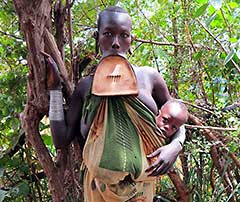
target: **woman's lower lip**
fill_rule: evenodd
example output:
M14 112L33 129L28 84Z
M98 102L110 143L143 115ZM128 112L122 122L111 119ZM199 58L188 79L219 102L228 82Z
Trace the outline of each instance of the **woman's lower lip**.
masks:
M114 51L113 53L113 51L111 52L110 52L103 54L103 57L106 57L112 55L116 55L124 57L126 57L126 54Z

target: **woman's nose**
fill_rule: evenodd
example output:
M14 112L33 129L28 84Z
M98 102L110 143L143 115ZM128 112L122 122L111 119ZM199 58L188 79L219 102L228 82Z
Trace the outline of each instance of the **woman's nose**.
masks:
M112 48L115 49L119 49L120 47L119 41L117 35L116 38L115 36L112 44Z

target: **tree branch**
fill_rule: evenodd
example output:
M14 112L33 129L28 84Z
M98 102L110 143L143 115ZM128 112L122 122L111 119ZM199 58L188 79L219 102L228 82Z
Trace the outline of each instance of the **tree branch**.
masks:
M47 50L46 52L50 54L56 62L59 68L59 70L63 79L64 83L65 87L66 85L66 89L67 97L68 97L71 95L72 91L72 86L70 82L69 81L67 72L65 68L65 65L61 57L61 55L59 51L53 36L47 29L45 29L44 34L45 45Z
M235 163L238 168L240 168L240 162L234 153L228 150L228 149L223 143L223 142L218 139L209 129L205 128L203 128L203 134L206 138L209 141L213 141L217 144L219 144L226 152L227 150L227 152L229 156ZM203 126L202 122L196 117L190 114L189 116L189 120L195 124L199 126Z
M189 192L190 193L188 189L180 177L175 170L176 169L171 169L169 173L168 174L168 175L176 188L178 194L180 199L177 201L182 202L189 202L190 200L190 196Z
M72 71L72 77L74 85L77 85L78 79L76 78L78 78L77 74L77 72L78 74L77 69L74 68L73 61L73 42L72 37L73 39L72 34L72 20L71 9L70 2L69 1L71 0L67 0L66 2L68 18L68 35L69 39L70 55L70 63L72 64L70 64Z
M191 106L202 110L214 115L217 116L214 112L202 107L198 106L186 101L180 100L179 101L183 103Z
M236 131L239 129L235 128L227 128L219 127L209 126L205 126L193 125L185 124L183 125L187 128L195 129L193 128L204 129L208 129L222 131Z
M133 38L134 41L144 43L152 44L162 46L172 46L176 47L181 46L179 47L183 46L188 47L193 47L189 44L180 44L176 43L164 42L160 42L151 40L147 40L141 39ZM194 44L194 47L197 48L204 48L210 50L212 49L209 47L197 44Z
M210 30L207 29L207 28L201 21L197 19L198 22L202 27L219 45L224 52L228 55L229 53L228 51L222 44L213 34ZM240 73L240 69L238 65L238 63L237 65L233 59L231 59L231 61L237 71Z
M24 41L23 40L23 38L16 36L12 34L7 33L0 30L0 33L4 35L9 36L18 40Z
M20 115L21 124L25 132L27 141L29 142L36 152L39 161L47 177L48 177L49 187L54 202L64 201L63 193L64 193L62 173L56 168L48 150L41 137L39 130L39 122L48 111L48 105L49 103L46 86L46 67L44 57L39 53L44 50L45 44L43 39L45 30L49 25L51 9L50 1L46 0L31 1L27 0L14 0L15 9L19 17L19 21L26 40L28 51L28 59L29 73L27 87L27 103L25 106L24 110ZM60 55L59 50L58 53Z

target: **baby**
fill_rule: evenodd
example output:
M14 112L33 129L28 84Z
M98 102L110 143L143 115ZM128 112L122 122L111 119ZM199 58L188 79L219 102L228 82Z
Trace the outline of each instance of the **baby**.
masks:
M182 125L187 121L188 117L188 111L186 106L182 103L176 100L173 99L168 101L161 107L161 110L159 110L159 114L156 118L156 121L157 125L160 129L163 132L164 136L169 138L172 137L179 128Z

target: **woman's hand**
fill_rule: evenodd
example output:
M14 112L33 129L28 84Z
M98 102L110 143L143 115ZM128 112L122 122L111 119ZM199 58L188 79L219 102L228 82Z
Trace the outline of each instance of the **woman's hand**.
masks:
M47 64L47 86L49 90L54 90L61 89L61 79L57 64L56 63L52 57L48 54L42 51L41 50L41 54L43 54L45 58L45 60Z
M147 176L156 176L165 174L173 165L176 160L178 155L182 149L182 147L179 141L172 141L170 144L163 146L158 149L154 152L147 156L147 158L150 158L157 157L157 160L147 168L145 172L149 172L149 175Z

